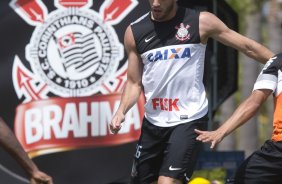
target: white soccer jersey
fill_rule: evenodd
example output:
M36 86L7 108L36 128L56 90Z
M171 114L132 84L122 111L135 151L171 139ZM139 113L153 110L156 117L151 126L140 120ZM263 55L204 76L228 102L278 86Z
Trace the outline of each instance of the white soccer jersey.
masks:
M208 101L203 83L204 63L206 45L201 44L199 33L199 13L189 9L179 8L175 17L171 20L164 22L156 22L150 19L150 14L146 15L131 25L138 52L140 53L144 66L142 80L146 99L145 110L145 117L152 123L158 126L167 127L189 122L201 118L207 114L208 110Z

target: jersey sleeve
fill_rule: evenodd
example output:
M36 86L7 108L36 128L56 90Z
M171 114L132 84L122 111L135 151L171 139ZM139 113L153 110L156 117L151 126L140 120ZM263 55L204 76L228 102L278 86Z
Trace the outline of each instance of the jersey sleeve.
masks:
M279 54L271 58L265 65L258 77L255 83L253 90L262 89L269 89L273 91L276 89L278 81L278 72L281 71L282 67L282 53Z

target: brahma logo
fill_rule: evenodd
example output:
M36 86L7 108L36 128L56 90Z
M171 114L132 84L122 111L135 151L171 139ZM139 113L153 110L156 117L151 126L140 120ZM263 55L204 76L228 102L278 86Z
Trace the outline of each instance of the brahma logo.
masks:
M94 0L53 0L57 9L49 13L47 8L41 0L12 0L10 5L27 24L36 27L26 48L26 58L29 62L32 71L26 68L19 57L15 56L13 68L13 84L19 99L23 99L23 104L18 105L15 120L15 132L20 141L31 156L35 156L50 152L83 147L91 147L97 145L106 145L117 144L134 141L138 138L143 111L144 99L140 98L139 102L125 118L129 123L129 127L123 129L115 138L109 135L107 125L118 106L121 92L126 80L127 62L121 67L120 63L124 58L124 49L113 26L120 23L138 4L138 0L104 0L98 12L90 9ZM104 141L100 142L101 136Z
M167 60L176 60L190 58L191 56L191 52L189 47L174 46L177 48L169 48L165 49L163 48L152 52L147 55L147 59L149 62L153 62Z

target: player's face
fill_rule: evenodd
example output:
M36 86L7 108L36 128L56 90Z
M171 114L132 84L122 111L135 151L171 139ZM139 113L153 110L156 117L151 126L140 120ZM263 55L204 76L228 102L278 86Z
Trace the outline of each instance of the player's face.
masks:
M157 21L165 21L170 19L175 15L177 7L177 3L175 2L178 0L149 0L151 8L152 16L153 19Z

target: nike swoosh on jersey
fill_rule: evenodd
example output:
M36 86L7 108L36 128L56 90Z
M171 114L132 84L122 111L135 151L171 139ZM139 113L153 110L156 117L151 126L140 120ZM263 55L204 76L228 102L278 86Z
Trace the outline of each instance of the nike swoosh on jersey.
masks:
M146 43L152 40L155 36L153 36L149 38L145 38L145 41Z

